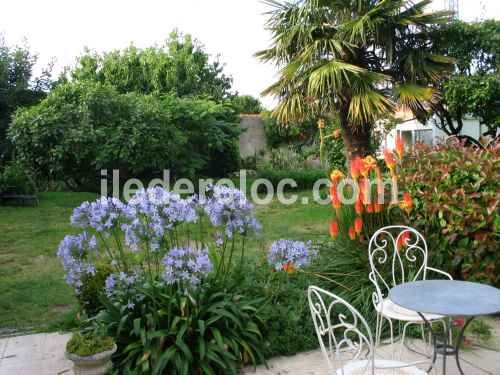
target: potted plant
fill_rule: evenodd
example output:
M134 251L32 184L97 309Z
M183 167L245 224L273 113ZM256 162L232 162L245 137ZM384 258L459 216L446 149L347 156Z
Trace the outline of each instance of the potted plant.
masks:
M81 332L74 333L72 337L68 342L66 346L66 357L74 363L74 375L103 375L109 372L112 368L111 357L117 348L112 338L98 335L95 331Z

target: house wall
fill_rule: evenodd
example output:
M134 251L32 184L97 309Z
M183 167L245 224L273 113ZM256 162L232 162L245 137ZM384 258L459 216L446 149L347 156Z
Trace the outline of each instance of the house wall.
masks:
M381 145L381 149L387 148L394 149L395 145L396 136L398 133L402 135L405 142L405 144L413 144L417 141L421 141L428 144L433 145L438 144L448 137L447 134L440 129L435 124L435 119L432 119L425 125L414 119L410 119L402 123L397 125L395 129L391 130L386 136ZM468 118L463 120L463 127L460 134L470 136L478 140L483 130L480 125L479 120L472 118Z

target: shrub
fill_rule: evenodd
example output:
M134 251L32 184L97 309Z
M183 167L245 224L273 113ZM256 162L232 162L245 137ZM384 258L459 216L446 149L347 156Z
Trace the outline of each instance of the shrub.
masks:
M119 169L122 178L139 177L148 177L169 168L174 176L191 176L197 173L215 173L224 174L237 168L239 158L237 144L239 129L234 111L228 106L201 99L179 98L173 95L162 97L134 93L120 94L112 87L101 83L82 82L61 84L44 100L36 106L17 112L9 132L10 139L15 147L17 157L35 173L38 179L64 181L73 189L93 188L99 185L101 169Z
M112 267L105 263L95 265L95 273L90 274L86 272L82 277L82 285L79 289L77 296L78 302L84 313L88 316L95 316L98 312L104 308L101 296L105 286L105 281L112 272Z
M465 146L458 142L450 142L431 148L422 145L418 146L401 170L401 180L415 198L415 208L410 219L425 235L431 246L431 255L433 263L464 279L485 282L500 286L500 257L499 253L500 227L500 214L498 209L500 185L498 174L500 167L500 143L485 150Z
M0 193L9 191L14 190L11 192L18 194L34 194L36 190L35 184L30 174L27 170L25 166L19 162L11 162L5 167L3 171L0 169Z
M268 155L268 159L263 169L282 170L300 170L307 169L306 159L308 155L302 152L292 145L288 145L273 149L270 149Z

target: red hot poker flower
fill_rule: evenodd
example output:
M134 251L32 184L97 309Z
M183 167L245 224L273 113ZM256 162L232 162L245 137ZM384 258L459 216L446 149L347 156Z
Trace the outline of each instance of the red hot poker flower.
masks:
M338 236L339 232L339 226L337 221L336 220L332 220L334 221L331 221L329 229L330 235L332 238L336 238Z
M356 217L355 221L354 222L354 228L356 233L359 234L361 233L363 226L363 221L360 217Z

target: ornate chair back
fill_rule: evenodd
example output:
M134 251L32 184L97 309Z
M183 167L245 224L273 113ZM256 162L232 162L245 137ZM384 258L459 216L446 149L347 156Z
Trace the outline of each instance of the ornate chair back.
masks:
M374 304L376 305L382 301L387 295L391 288L401 283L419 280L425 280L426 276L428 256L428 251L426 242L424 238L418 231L413 228L405 226L388 226L377 230L371 238L369 244L369 259L371 270L369 277L376 289L373 295Z
M372 336L369 326L361 314L351 305L343 299L334 294L315 286L310 286L308 290L308 297L310 310L322 352L327 362L330 374L340 374L344 375L344 367L351 361L368 359L361 373L374 374L374 348Z

